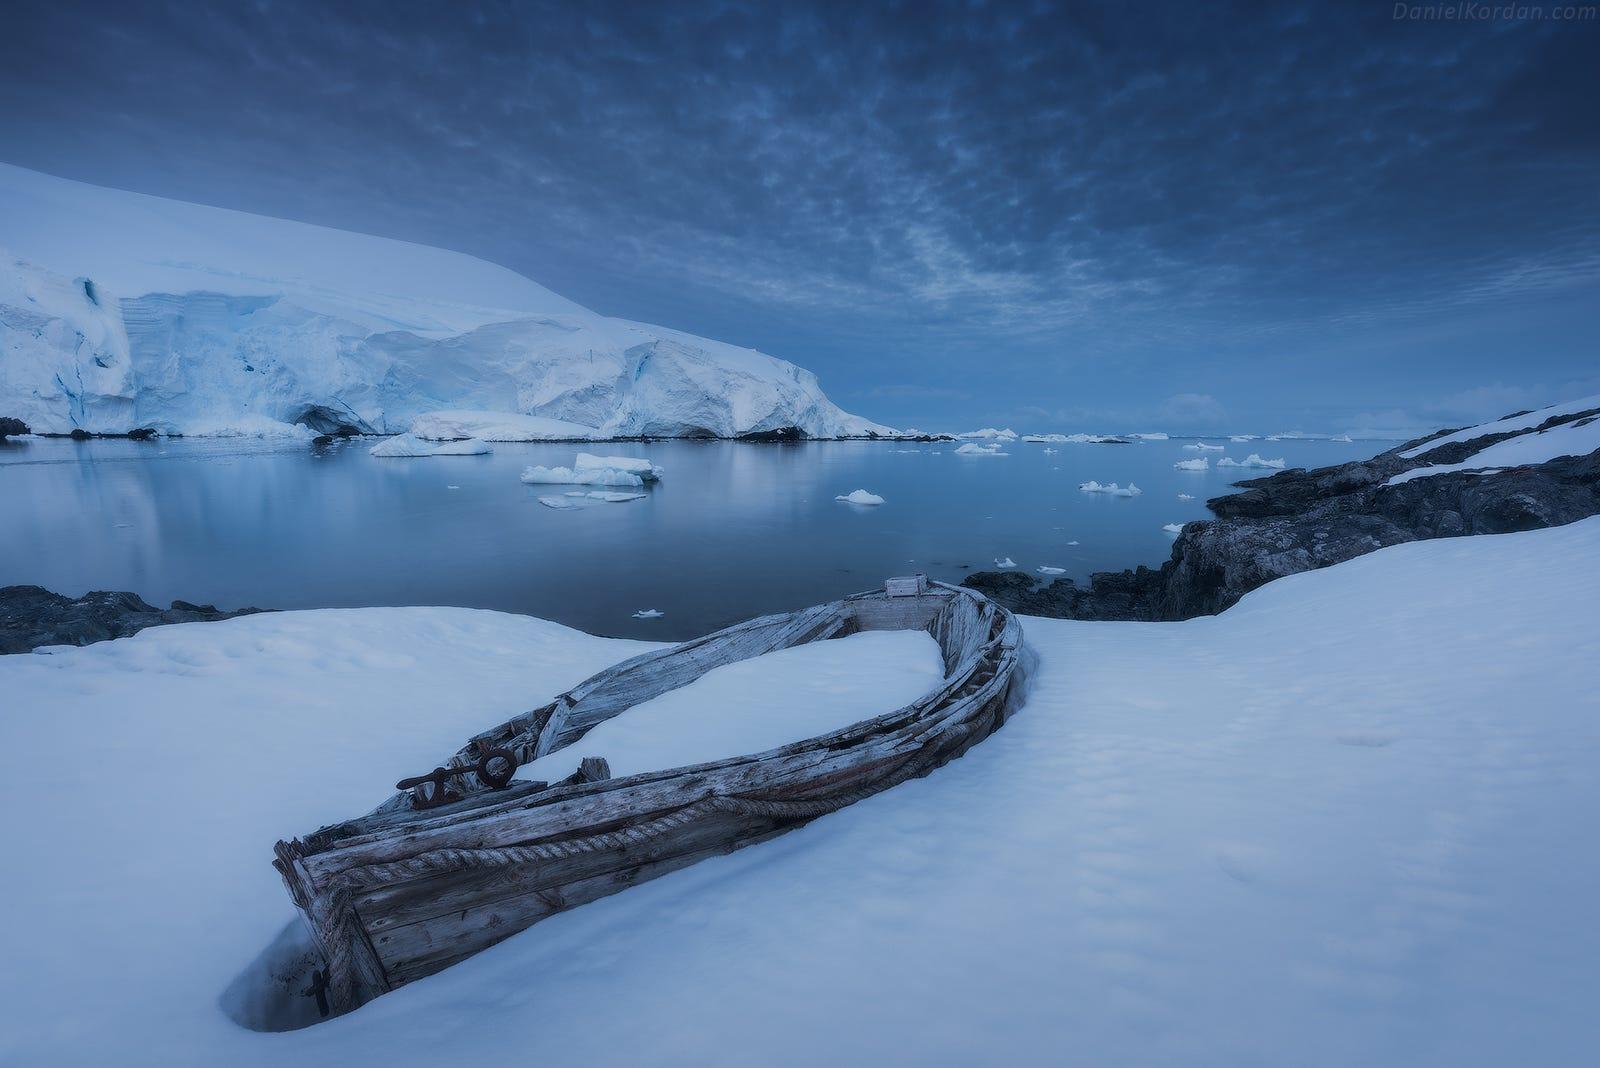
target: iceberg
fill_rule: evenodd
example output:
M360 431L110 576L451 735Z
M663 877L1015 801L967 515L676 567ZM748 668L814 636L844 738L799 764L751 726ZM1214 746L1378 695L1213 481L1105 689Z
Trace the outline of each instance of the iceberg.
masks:
M1220 458L1217 463L1217 467L1231 467L1254 468L1283 470L1287 464L1284 458L1264 459L1259 454L1251 453L1244 461L1235 461L1227 457Z
M1175 469L1190 471L1206 471L1209 467L1209 460L1203 457L1193 459L1176 461L1173 465ZM1219 465L1225 464L1225 458L1219 461Z
M660 618L665 614L661 611L653 608L639 610L633 613L632 618L644 620Z
M401 434L387 439L370 449L370 455L381 458L408 458L489 454L493 450L487 443L473 439L441 442L428 441L409 434Z
M858 489L846 495L835 496L836 501L849 503L857 505L875 506L884 504L884 498L863 489Z
M1003 558L995 558L994 563L997 568L1004 569L1013 568L1017 566L1014 560L1008 556Z
M631 472L607 468L599 468L581 471L565 467L526 466L519 478L524 484L555 484L607 486L641 488L645 481L638 475Z
M629 472L636 475L646 482L658 481L664 473L662 469L644 458L615 456L600 456L579 452L573 469L580 472L594 470L613 470Z
M1134 484L1130 483L1126 488L1122 488L1115 482L1103 485L1092 480L1079 485L1080 491L1087 493L1099 493L1117 496L1130 497L1139 495L1143 492Z
M1152 433L1130 433L1122 436L1129 438L1148 441L1164 441L1169 440L1169 435L1161 432L1154 432Z
M1222 451L1225 446L1209 444L1200 441L1199 443L1187 444L1183 446L1184 449L1194 451Z
M1010 442L1018 439L1017 433L1011 429L998 429L991 427L953 435L956 439L969 439Z
M956 455L969 456L1009 456L1007 452L1001 451L998 443L987 445L979 445L971 443L967 443L959 446L955 451Z
M418 437L505 436L507 441L576 438L806 436L816 438L894 436L894 430L839 410L823 393L814 374L774 356L675 330L602 316L504 268L459 253L301 223L107 189L0 164L0 416L18 417L37 431L220 433L257 417L322 432L394 433L414 428ZM534 417L580 428L551 432L516 417Z
M1195 499L1193 495L1185 493L1179 493L1176 497L1180 500L1191 500Z

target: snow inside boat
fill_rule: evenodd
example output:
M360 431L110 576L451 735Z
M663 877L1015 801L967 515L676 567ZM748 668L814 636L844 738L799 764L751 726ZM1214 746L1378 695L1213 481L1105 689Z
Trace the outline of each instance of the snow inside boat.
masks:
M1016 680L1022 630L1011 614L975 592L918 577L889 580L884 589L792 613L762 617L612 666L546 704L478 735L434 772L397 783L402 791L369 814L276 846L275 866L304 917L322 961L312 988L327 1011L346 1012L387 991L450 966L554 914L714 856L759 842L932 770L963 753L1002 724ZM905 706L808 739L748 755L612 779L604 754L583 757L571 776L553 783L516 780L517 767L578 743L590 729L646 701L689 684L717 667L812 642L883 630L926 630L939 645L944 675L938 685Z

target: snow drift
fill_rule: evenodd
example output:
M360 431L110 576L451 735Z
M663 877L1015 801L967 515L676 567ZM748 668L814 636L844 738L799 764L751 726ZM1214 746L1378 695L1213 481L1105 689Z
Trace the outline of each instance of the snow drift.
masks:
M530 432L529 425L483 426L485 415L535 416L577 427L530 428L535 437L736 436L797 432L818 438L893 432L833 406L811 373L773 356L676 331L598 315L503 267L435 248L87 185L0 164L0 416L17 417L39 432L122 432L140 426L176 433L227 431L251 420L384 433L406 431L418 417L442 409L474 417L458 434L429 423L417 429L420 437L495 437L477 431Z

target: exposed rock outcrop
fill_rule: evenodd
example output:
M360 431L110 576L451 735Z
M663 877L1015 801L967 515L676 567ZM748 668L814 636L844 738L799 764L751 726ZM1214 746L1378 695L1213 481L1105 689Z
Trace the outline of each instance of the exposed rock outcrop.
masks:
M197 605L177 599L166 609L157 608L131 592L93 591L76 600L34 585L0 587L0 654L28 652L41 646L60 645L81 646L133 634L147 627L168 624L220 620L264 611L255 607L224 612L211 605Z

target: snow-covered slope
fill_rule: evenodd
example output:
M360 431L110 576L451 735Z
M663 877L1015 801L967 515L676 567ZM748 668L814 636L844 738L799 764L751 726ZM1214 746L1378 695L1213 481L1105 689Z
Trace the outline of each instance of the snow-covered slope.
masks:
M0 882L10 918L0 929L0 1063L23 1065L419 1065L502 1061L521 1049L552 1063L701 1064L1484 1065L1589 1063L1600 1033L1592 1002L1600 933L1592 915L1600 864L1592 823L1599 806L1600 517L1557 529L1406 544L1269 584L1222 615L1167 625L1024 620L1039 661L1027 702L1002 730L951 765L775 840L557 916L454 968L388 995L346 1018L291 1034L252 1034L229 1021L225 991L295 914L268 862L272 840L368 807L403 772L426 769L461 738L644 648L516 616L442 608L290 612L158 629L88 648L0 658L0 749L22 755L0 778Z
M1386 484L1395 485L1424 477L1460 471L1487 471L1543 463L1560 457L1587 455L1600 447L1600 395L1591 395L1519 415L1456 431L1399 453L1406 459L1423 459L1426 464L1391 477ZM1472 451L1453 462L1435 458L1456 456L1464 448Z
M416 416L442 408L517 413L573 422L601 436L739 435L796 428L815 437L887 431L828 402L812 373L772 356L676 331L599 316L504 268L450 251L92 186L0 164L0 415L15 416L41 431L122 431L145 425L175 432L218 432L267 419L328 429L341 424L384 433L405 430Z

